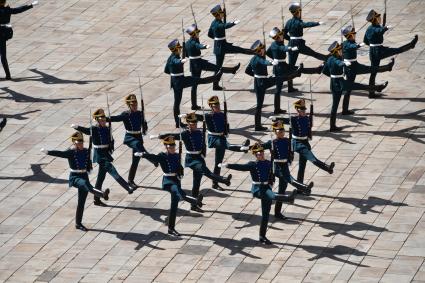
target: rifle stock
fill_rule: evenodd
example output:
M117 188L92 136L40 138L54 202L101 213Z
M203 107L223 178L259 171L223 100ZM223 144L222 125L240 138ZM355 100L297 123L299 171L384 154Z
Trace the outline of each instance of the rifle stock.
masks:
M225 0L222 1L223 5L223 11L224 15L223 19L224 23L227 23L227 13L226 9Z
M288 110L289 126L288 137L289 143L288 156L290 163L293 161L294 157L294 152L292 144L292 130L293 132L292 125L292 120L291 116L289 100L288 102Z
M310 125L310 129L309 138L312 139L312 132L313 122L314 108L312 96L311 80L311 76L310 79L310 113L309 117Z
M224 109L224 121L225 125L224 126L224 132L225 136L228 136L230 129L229 123L228 121L228 117L227 112L228 114L227 106L227 102L226 95L225 93L223 79L222 81L222 87L224 102L223 101Z
M108 117L109 123L108 121L109 127L109 134L110 136L109 151L111 155L114 151L114 144L115 142L112 133L112 126L110 110L109 103L109 97L107 93L106 92L107 100Z
M186 58L185 40L185 33L184 28L183 17L181 23L182 35L183 39L182 44L182 57L183 59Z
M91 160L92 160L92 142L93 144L92 137L92 116L91 107L90 110L90 114L89 118L90 124L90 134L89 141L88 152L89 164L87 169L90 171L94 168L93 167Z

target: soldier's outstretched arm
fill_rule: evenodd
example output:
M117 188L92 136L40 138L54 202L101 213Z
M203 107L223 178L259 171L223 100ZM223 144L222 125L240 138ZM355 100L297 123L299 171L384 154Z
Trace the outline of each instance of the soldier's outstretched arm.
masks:
M13 8L10 9L11 14L16 14L24 12L32 8L33 8L33 4L29 4L31 5L24 5L19 7ZM35 0L34 2L36 2ZM34 5L36 5L35 3Z
M157 163L161 162L162 159L160 155L148 153L146 152L144 152L142 157L146 159L152 163Z
M71 157L71 152L68 150L64 151L54 150L47 150L46 153L48 155L57 157L62 158L67 158L67 159Z
M251 170L253 167L253 163L249 162L250 163L242 164L225 164L227 168L238 171L251 171Z
M180 140L180 134L178 133L166 133L164 134L159 134L158 137L159 139L163 139L168 136L172 136L175 140Z
M125 115L123 114L119 114L121 115L110 116L112 117L107 117L107 121L110 122L108 121L115 122L120 122L124 121L125 117Z
M78 131L79 131L86 135L91 135L91 129L88 127L76 126L74 127L72 128L74 128ZM72 127L72 125L70 126Z
M303 23L303 28L308 28L318 26L320 25L320 22L303 22L302 25Z

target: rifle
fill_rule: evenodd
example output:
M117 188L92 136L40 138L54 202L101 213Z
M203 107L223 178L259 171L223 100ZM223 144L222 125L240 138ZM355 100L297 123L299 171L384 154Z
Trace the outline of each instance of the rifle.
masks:
M106 92L107 100L107 105L108 115L109 127L110 141L109 148L109 152L111 155L114 151L114 139L112 133L112 125L110 112L109 101L109 97L107 93Z
M313 121L314 109L312 96L312 92L311 75L310 78L310 114L309 118L310 122L310 129L309 138L312 139L312 133Z
M229 135L230 127L228 122L227 107L227 102L226 95L225 93L223 79L222 81L222 85L224 101L223 103L224 107L224 124L225 122L224 129L224 135L227 136Z
M292 130L293 132L292 125L292 121L290 109L290 104L288 99L288 108L289 126L288 136L289 144L289 150L288 155L289 163L291 163L293 161L294 157L294 149L292 143Z
M285 20L283 6L282 4L281 9L281 15L282 25L282 29L281 31L283 32L285 28ZM283 39L283 44L284 42L284 37Z
M186 57L185 42L185 33L183 19L182 17L181 26L183 39L182 46L182 58L184 59Z
M350 12L351 16L352 26L353 30L355 30L355 26L353 17L352 4L351 7Z
M205 113L204 106L203 101L204 103L204 96L202 91L201 100L203 116L203 126L202 130L203 134L203 140L202 153L201 153L204 157L205 159L206 155L206 124Z
M89 164L87 169L89 170L87 171L91 171L93 168L92 161L91 163L92 157L92 125L92 116L91 107L90 110L90 114L89 118L90 124L90 131L89 144L88 149L89 155L88 153L89 162L88 162Z
M197 22L195 16L195 15L192 4L190 4L191 11L195 25L197 26Z
M384 9L383 20L382 24L385 28L386 24L387 8L387 0L384 0Z
M179 118L179 151L178 150L179 158L179 165L178 174L180 179L182 179L184 175L184 167L181 165L182 161L182 143L183 145L182 138L182 133L181 122L181 118Z
M273 176L275 175L274 160L274 149L273 132L273 127L272 125L270 132L270 136L271 146L270 150L271 158L272 168L272 172ZM274 177L273 179L273 184L274 182Z
M265 34L264 21L263 24L262 29L263 35L263 39L264 43L263 41L264 47L264 49L267 50L266 47L266 38Z
M300 21L302 18L302 0L300 0L299 4L300 4L301 11L300 12Z
M147 129L147 123L145 119L145 113L144 102L141 83L140 77L140 73L138 77L139 83L140 94L141 100L141 120L142 134L145 135L146 135Z
M227 13L226 9L225 0L222 0L223 6L223 11L224 15L223 19L224 23L227 23Z

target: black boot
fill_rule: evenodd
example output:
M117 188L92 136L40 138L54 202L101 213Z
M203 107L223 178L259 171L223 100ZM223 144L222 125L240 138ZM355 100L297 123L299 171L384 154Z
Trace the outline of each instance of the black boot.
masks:
M298 92L298 89L293 87L293 80L288 80L287 85L288 83L288 93L297 92Z
M225 73L229 73L236 74L237 71L240 67L240 63L239 63L233 67L223 67L221 68L224 74Z
M261 123L261 113L256 113L255 116L255 129L253 130L258 131L265 131L269 130L267 128L262 126Z
M100 206L105 207L108 205L104 203L103 203L100 198L100 197L95 195L94 198L94 202L92 203L96 206ZM108 194L109 196L109 191ZM109 197L108 198L109 200Z
M3 118L1 122L0 123L0 133L6 125L7 123L7 118Z
M265 237L267 236L260 236L259 239L260 243L268 245L270 245L273 243L268 239Z
M335 114L331 114L330 121L330 132L335 132L342 131L342 128L341 127L337 127L336 124L336 112Z
M387 86L388 85L388 81L387 80L384 84L376 85L374 89L374 90L378 92L382 92Z
M271 241L266 238L267 224L267 223L262 224L260 225L259 242L261 243L269 245L271 244Z
M321 74L322 70L323 70L324 64L321 64L321 65L315 68L303 68L302 71L303 74Z
M291 186L292 184L297 190L297 194L300 194L308 196L311 194L311 190L315 183L311 182L307 185L304 184L294 180L294 181L291 182Z
M418 40L418 35L415 35L415 36L410 43L407 44L401 47L400 48L401 52L399 53L402 53L411 49L415 48L415 46Z
M383 72L392 71L395 61L395 59L393 58L391 58L391 62L385 65L381 66L378 67L377 72Z
M216 91L222 91L223 89L219 84L218 80L217 82L214 82L213 85L213 90Z
M223 183L227 185L225 186L230 186L231 184L232 174L229 174L226 178L222 178L224 179Z
M275 212L274 216L276 219L280 219L282 220L287 218L281 213L282 206L282 202L277 201L275 204Z
M176 231L174 227L169 227L168 230L168 234L172 235L173 236L180 237L181 235L180 233Z
M89 231L88 230L82 223L79 223L75 225L75 228L85 232Z
M221 191L225 191L225 189L218 184L218 182L213 181L212 186L213 189Z
M131 165L128 176L128 184L131 188L135 190L136 189L139 187L137 186L139 185L135 184L134 180L137 168L137 166L134 166L132 163L132 167Z
M294 203L295 197L297 193L297 190L293 190L293 192L292 193L288 195L280 194L276 194L276 201L289 203L292 204Z

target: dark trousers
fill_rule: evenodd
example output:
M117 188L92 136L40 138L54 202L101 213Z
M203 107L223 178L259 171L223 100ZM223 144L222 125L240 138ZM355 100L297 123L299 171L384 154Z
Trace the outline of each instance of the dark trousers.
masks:
M193 163L190 167L193 171L193 179L192 196L194 197L198 197L202 176L205 176L210 179L214 182L220 183L224 183L225 181L226 180L222 177L213 173L206 165L205 160L202 159L202 161L200 160L194 164Z
M99 170L97 180L95 186L97 189L101 190L102 188L103 183L106 176L106 173L109 173L127 192L129 188L129 187L128 183L121 177L111 162L106 160L102 160L98 163L99 165Z
M132 149L132 161L128 176L128 180L130 181L134 181L139 162L140 162L140 157L134 155L135 152L146 152L146 150L143 145L142 140L141 134L133 135L129 138L129 134L126 134L126 139L125 143L128 147ZM150 163L154 164L153 162Z
M255 78L254 81L254 89L256 93L256 100L257 102L255 114L255 127L257 127L261 126L261 116L263 104L264 103L265 93L267 89L274 85L276 85L277 79L277 77L270 77L266 78ZM282 81L285 80L281 76Z
M309 47L305 45L305 41L303 40L290 40L289 44L288 45L292 47L297 46L299 50L295 51L290 50L288 53L288 62L291 69L295 68L296 63L299 53L309 56L313 57L321 61L326 61L328 57L328 55L322 54L317 52L313 50Z
M219 175L220 175L221 169L218 165L218 164L222 163L224 158L226 149L231 151L238 152L243 152L239 149L242 145L229 144L226 138L222 138L220 139L219 139L214 143L213 148L215 148L215 157L214 174Z
M312 151L311 152L311 147L308 141L297 141L293 140L294 147L294 151L298 153L299 155L299 167L298 171L297 180L298 182L303 183L304 181L304 176L307 160L311 162L318 167L323 170L326 170L327 165L323 162L316 158Z
M219 68L214 64L204 59L200 58L198 59L192 59L196 61L193 65L197 65L195 66L191 66L191 74L193 78L197 78L199 79L203 70L208 71L217 72ZM196 106L197 104L197 94L198 80L193 80L192 84L191 93L191 102L192 106Z
M78 190L78 203L77 205L75 222L78 226L78 224L82 224L82 220L84 211L85 204L88 193L90 192L96 196L96 197L100 197L103 195L101 191L95 190L94 189L92 185L90 183L87 175L84 177L74 177L72 181L72 186L77 188Z
M6 44L6 40L2 39L0 39L0 50L1 62L7 79L8 78L11 76L8 64L6 50L7 46Z
M272 203L275 198L275 195L270 188L266 189L262 189L255 193L253 197L259 198L261 201L261 208L262 214L260 228L259 234L262 238L266 236L268 221L269 223L269 217Z
M226 45L221 47L222 52L221 52L218 54L215 53L216 59L217 72L221 67L222 67L224 62L225 54L236 54L238 53L242 54L253 55L254 54L252 50L245 48L241 48L243 47L236 46L231 43L226 42L225 44ZM224 53L223 51L224 49Z

